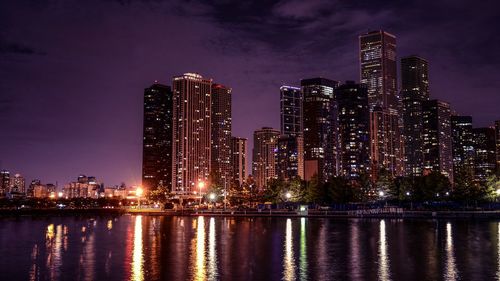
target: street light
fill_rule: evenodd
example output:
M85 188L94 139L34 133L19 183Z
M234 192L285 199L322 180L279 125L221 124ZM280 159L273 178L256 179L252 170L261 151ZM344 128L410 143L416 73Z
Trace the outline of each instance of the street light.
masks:
M285 196L288 201L291 197L292 196L290 192L287 192L285 195Z
M214 193L210 193L209 195L209 199L213 201L214 199L215 201L216 195Z
M138 208L140 208L140 197L141 197L143 193L143 189L140 187L139 186L136 190L136 195L138 202Z
M384 196L384 192L383 191L379 191L379 196L382 197Z
M201 206L202 199L202 195L201 191L203 187L204 189L205 183L204 181L199 181L198 183L200 198L200 204Z

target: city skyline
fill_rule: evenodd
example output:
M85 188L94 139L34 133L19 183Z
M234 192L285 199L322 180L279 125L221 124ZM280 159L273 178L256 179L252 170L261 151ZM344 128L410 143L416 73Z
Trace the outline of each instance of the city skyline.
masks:
M62 20L66 17L61 11L73 11L71 6L55 7L51 4L2 4L2 23L12 28L3 30L0 49L2 76L1 81L0 120L5 124L0 154L0 169L7 169L13 173L21 173L28 181L38 177L44 182L65 183L80 173L95 175L108 185L118 184L123 181L130 185L140 184L142 151L142 106L143 90L155 81L170 86L170 79L185 72L195 72L222 82L233 89L233 135L248 138L250 151L253 131L261 127L279 128L279 87L283 85L300 86L300 79L320 76L338 81L353 80L359 82L359 67L357 55L357 36L371 29L385 29L398 37L398 63L403 56L419 54L429 60L430 91L432 98L447 101L458 114L473 116L474 127L491 126L499 117L494 105L499 103L497 70L500 63L496 57L483 58L498 39L485 40L491 31L476 32L473 37L477 40L443 55L443 51L457 42L440 38L437 43L434 38L410 31L412 26L397 27L396 23L387 22L385 13L396 14L397 7L392 11L383 5L379 7L354 7L340 9L361 21L344 30L334 27L323 32L332 34L334 38L317 40L301 53L302 44L286 48L276 41L250 36L241 43L221 43L225 36L223 28L235 20L228 15L228 7L217 7L217 13L200 4L196 12L202 14L201 18L209 21L208 27L223 33L206 39L210 46L171 49L173 55L195 53L185 64L176 63L171 53L158 51L124 58L142 49L147 53L154 43L155 36L132 47L121 47L120 36L135 35L131 38L140 39L142 35L140 28L118 34L107 42L118 51L116 60L124 59L119 63L105 58L114 48L101 46L87 49L78 46L71 34L72 28L98 44L107 34L105 29L93 35L84 33L103 23L112 31L124 23L124 17L136 9L144 28L162 26L144 18L149 13L162 23L180 17L178 13L186 13L193 20L193 11L173 11L164 17L148 9L148 5L162 5L167 10L168 4L134 3L124 4L95 2L93 6L85 7L65 29L46 21L53 14ZM291 26L303 30L305 24L300 20L317 16L315 23L320 24L327 20L317 9L318 1L311 1L309 9L293 7L299 2L277 3L271 9L279 22L289 21ZM27 28L40 24L38 30L45 39L22 27L13 27L17 21L5 12L11 9L28 13ZM106 21L100 13L106 8L121 11L115 18L117 22ZM474 19L468 29L480 30L491 18L487 12L483 20ZM446 25L469 12L456 6L458 12L454 18L447 14L441 24ZM248 35L250 28L240 22L235 27L237 35ZM332 41L342 41L341 47L327 49L318 45ZM362 17L365 11L377 11L382 14L372 20ZM281 28L267 22L260 24L251 22L257 29L269 24L275 32ZM86 27L82 21L89 17L85 12L97 14ZM276 47L285 48L285 55L277 55ZM193 38L178 32L182 42ZM325 54L330 62L316 64ZM237 9L239 14L251 17L251 13ZM408 13L408 7L399 8L402 14ZM437 21L431 12L429 22ZM473 99L467 99L467 95L480 96ZM454 51L459 52L458 58L451 55ZM439 2L432 5L439 11ZM322 50L323 56L313 53ZM197 35L196 29L188 29ZM235 65L238 71L230 71ZM479 8L472 7L470 13ZM89 60L76 59L81 56Z

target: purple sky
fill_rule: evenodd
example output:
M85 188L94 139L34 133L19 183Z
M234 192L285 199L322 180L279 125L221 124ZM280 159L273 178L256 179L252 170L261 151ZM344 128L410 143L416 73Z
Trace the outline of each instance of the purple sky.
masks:
M123 181L130 185L140 183L142 145L142 107L143 89L156 80L171 85L171 77L186 72L196 72L233 88L233 134L251 139L253 130L263 126L279 127L279 85L284 84L298 85L301 78L321 76L337 80L359 80L357 35L373 29L385 29L397 36L398 56L417 54L428 59L430 64L431 97L448 101L459 114L473 115L475 126L487 126L500 117L500 37L497 30L500 25L498 1L364 1L328 1L324 0L258 1L223 0L213 1L141 1L125 0L117 1L77 0L27 1L0 1L0 168L25 175L28 180L38 178L45 182L59 182L60 186L82 173L96 176L108 185L118 184Z

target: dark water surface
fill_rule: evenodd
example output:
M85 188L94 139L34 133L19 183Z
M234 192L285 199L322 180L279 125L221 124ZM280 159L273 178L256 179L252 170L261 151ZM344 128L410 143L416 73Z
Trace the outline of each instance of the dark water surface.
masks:
M444 220L430 220L278 218L164 217L156 216L128 216L82 218L76 217L34 218L29 217L21 218L0 219L0 280L235 280L500 280L500 221Z

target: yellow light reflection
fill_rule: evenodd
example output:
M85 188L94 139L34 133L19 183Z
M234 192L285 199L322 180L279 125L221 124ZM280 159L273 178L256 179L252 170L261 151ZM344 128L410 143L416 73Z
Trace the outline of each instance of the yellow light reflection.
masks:
M307 267L308 269L307 252L306 231L306 218L302 217L301 219L300 238L300 250L299 263L300 267L299 268L300 280L307 280Z
M199 216L197 220L196 246L196 252L195 273L194 280L206 280L205 257L205 237L204 220L204 216Z
M215 220L212 216L212 218L210 218L209 227L208 248L208 280L217 280L218 274L217 263L216 242L215 224Z
M361 274L362 262L360 245L359 238L359 230L358 221L352 221L350 227L350 248L351 252L350 257L350 269L352 280L361 280L363 279Z
M108 220L107 225L107 229L110 230L113 228L113 224L112 220Z
M135 222L134 235L134 242L132 262L132 281L143 281L144 279L143 267L144 263L143 255L142 232L142 216L136 216Z
M457 280L458 278L458 272L456 266L454 254L452 232L451 223L448 222L446 225L446 258L445 271L444 276L445 280Z
M379 280L385 281L386 280L391 280L390 273L390 262L388 253L387 248L387 244L386 229L385 220L380 220L380 224L379 226L380 230L379 237L380 235L379 242L379 267L378 272Z
M295 280L295 267L293 253L293 245L292 228L292 224L291 219L287 219L286 224L285 246L284 261L284 265L283 280Z
M47 226L46 235L46 240L51 240L54 236L54 224L51 224ZM48 242L50 241L46 241Z
M31 267L29 273L29 279L30 281L34 281L39 279L39 272L36 261L38 256L38 246L39 245L35 244L32 249L31 258L31 263L32 261Z
M497 248L498 262L497 279L498 280L500 280L500 221L497 225Z

